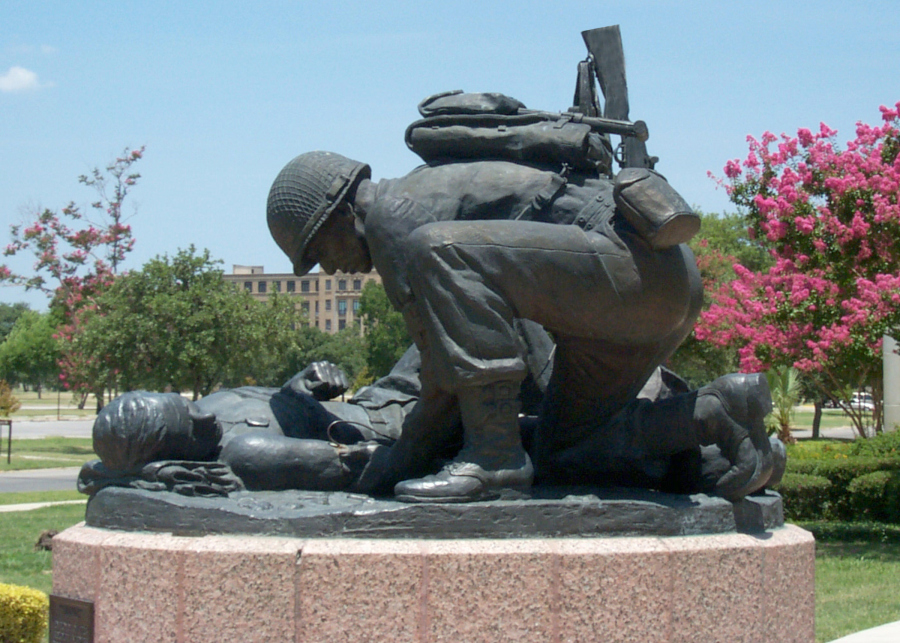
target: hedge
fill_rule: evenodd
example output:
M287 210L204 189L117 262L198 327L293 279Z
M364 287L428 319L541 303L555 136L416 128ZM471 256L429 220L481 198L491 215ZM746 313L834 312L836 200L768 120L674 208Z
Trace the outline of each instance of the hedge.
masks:
M785 479L776 488L784 498L785 516L792 520L836 520L840 521L871 520L900 523L900 457L851 456L818 459L794 460L789 459ZM875 448L885 448L883 443ZM824 485L823 480L831 484Z
M868 439L859 439L854 441L850 448L850 453L855 456L886 457L891 457L900 458L900 430L893 430L895 431L884 432Z
M40 641L48 623L48 596L39 590L13 585L0 584L0 641L22 643L36 643Z
M785 518L792 521L807 520L819 520L828 518L829 494L832 484L827 478L815 475L791 473L785 473L783 479L775 489L782 495Z

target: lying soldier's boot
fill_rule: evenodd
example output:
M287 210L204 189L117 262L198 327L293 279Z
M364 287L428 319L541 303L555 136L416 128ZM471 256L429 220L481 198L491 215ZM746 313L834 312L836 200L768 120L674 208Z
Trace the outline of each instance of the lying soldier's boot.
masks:
M730 500L737 500L764 487L771 477L775 464L771 445L764 426L764 418L771 411L772 405L769 389L764 374L732 374L720 378L698 390L694 413L694 422L702 445L716 445L731 465L717 480L714 490L717 494Z
M394 490L396 499L405 502L465 502L494 499L500 496L504 490L526 491L530 488L534 472L530 459L522 445L518 420L519 403L517 399L519 383L503 382L490 385L465 389L458 393L464 433L464 446L457 456L437 474L398 483Z
M772 473L767 481L766 486L770 488L778 485L781 481L786 470L787 455L786 448L783 442L775 436L770 436L769 440L772 451L774 465Z

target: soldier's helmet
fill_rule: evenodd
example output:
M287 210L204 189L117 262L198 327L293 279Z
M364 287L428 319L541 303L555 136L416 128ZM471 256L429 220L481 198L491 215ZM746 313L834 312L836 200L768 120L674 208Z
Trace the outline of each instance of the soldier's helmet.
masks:
M308 243L334 210L352 193L360 182L371 177L370 166L331 152L315 151L297 156L284 167L275 179L269 193L267 205L267 219L270 232L278 245L292 261L294 273L300 277L316 265L303 257Z

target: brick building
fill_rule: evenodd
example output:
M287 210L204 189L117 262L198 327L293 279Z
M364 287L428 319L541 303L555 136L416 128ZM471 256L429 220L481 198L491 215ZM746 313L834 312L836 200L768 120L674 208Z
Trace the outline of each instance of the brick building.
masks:
M287 295L296 299L296 308L303 311L310 324L326 332L333 333L353 324L358 318L359 301L363 287L367 281L382 282L377 272L348 274L340 272L330 275L320 272L298 277L290 273L266 274L263 266L250 266L234 265L232 274L224 274L224 279L249 292L256 299L264 301L273 293Z

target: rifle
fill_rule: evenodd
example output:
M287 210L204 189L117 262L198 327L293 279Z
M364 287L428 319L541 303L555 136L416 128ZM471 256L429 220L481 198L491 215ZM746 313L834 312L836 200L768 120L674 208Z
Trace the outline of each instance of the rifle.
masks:
M593 72L604 96L605 105L602 113L604 118L614 121L628 122L629 114L628 92L625 71L625 62L620 30L617 25L581 32L589 53L588 60L579 65L579 79L575 95L576 106L581 111L599 111L592 79L589 85L584 78L590 74L582 71L583 64ZM659 157L648 156L645 143L648 135L644 124L644 137L613 132L622 136L622 140L615 153L615 157L621 168L644 168L653 169Z
M594 132L602 134L614 134L624 137L635 138L642 142L647 140L649 136L648 128L644 121L631 121L595 116L588 116L574 109L566 112L550 112L538 110L518 109L517 115L531 115L543 120L556 122L558 127L562 127L567 123L582 123L590 126Z

